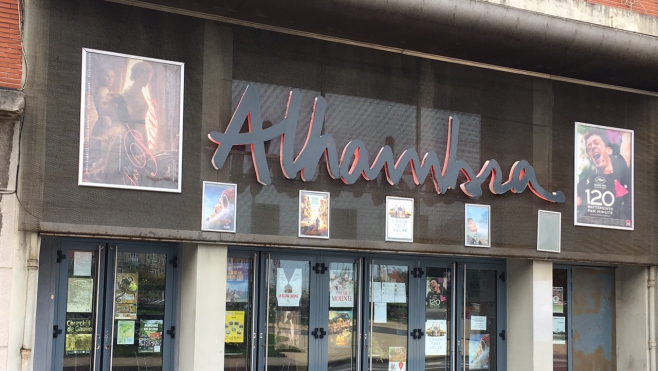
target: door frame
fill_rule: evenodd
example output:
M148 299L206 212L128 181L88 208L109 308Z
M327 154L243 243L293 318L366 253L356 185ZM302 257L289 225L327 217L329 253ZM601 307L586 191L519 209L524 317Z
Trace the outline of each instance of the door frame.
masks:
M112 352L114 344L113 333L108 332L109 338L104 335L108 326L111 330L114 324L114 294L110 298L109 293L114 293L116 271L115 259L117 251L141 253L154 253L166 255L165 301L165 314L163 320L162 368L166 371L173 371L174 338L167 334L167 330L171 329L175 335L177 301L176 288L178 281L177 256L179 247L175 244L165 243L150 243L125 240L111 240L68 238L57 238L53 246L53 255L57 260L54 271L55 299L53 315L53 326L59 326L63 331L52 341L52 360L51 364L53 370L62 370L65 352L65 325L67 310L68 272L68 254L69 250L84 251L95 251L97 266L94 305L94 317L93 321L94 331L92 350L92 371L110 370ZM106 339L110 340L110 350L106 350Z

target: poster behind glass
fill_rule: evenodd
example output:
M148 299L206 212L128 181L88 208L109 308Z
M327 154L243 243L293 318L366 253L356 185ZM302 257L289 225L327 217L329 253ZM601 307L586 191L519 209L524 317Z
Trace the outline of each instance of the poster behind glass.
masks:
M79 185L175 192L181 192L182 120L184 63L174 62L88 49L83 49L82 69Z
M203 181L203 188L202 215L202 230L221 232L236 232L236 203L237 185L233 184L209 182Z
M386 196L386 208L387 212L386 221L386 232L385 241L413 242L413 215L414 199L410 198L405 198Z
M485 205L465 204L465 246L482 247L491 247L490 234L490 205Z
M630 130L607 127L581 123L575 123L575 151L574 167L575 171L574 190L575 195L574 210L575 225L630 230L634 230L634 184L634 132Z
M329 238L329 224L330 196L329 192L317 192L300 190L299 197L299 216L298 237L323 238Z

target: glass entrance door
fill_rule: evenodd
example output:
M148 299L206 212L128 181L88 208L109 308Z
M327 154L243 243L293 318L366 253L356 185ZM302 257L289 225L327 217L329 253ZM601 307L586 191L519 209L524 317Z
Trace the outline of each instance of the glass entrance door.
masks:
M459 273L462 278L460 284L461 288L460 319L458 327L459 334L461 370L504 370L504 357L506 336L505 327L505 317L499 314L500 303L504 301L504 288L499 283L504 281L504 273L501 269L494 266L461 264Z
M243 324L247 332L253 320L253 333L226 345L225 371L271 370L312 371L413 371L504 370L504 310L500 310L504 295L503 275L504 265L476 265L416 259L371 259L364 256L318 252L305 254L249 252L241 251L229 256L227 310L241 315L233 324ZM253 274L247 265L250 261L257 268ZM235 288L244 299L236 300Z
M95 370L130 371L144 370L165 371L170 369L171 337L175 336L175 330L172 326L173 268L175 261L172 249L148 247L144 245L133 245L95 244L64 241L58 253L59 274L57 306L53 330L55 360L55 369L68 371Z

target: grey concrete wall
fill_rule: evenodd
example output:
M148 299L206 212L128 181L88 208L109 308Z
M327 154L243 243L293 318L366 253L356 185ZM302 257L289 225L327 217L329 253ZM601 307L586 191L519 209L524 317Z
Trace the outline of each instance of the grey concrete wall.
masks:
M615 280L617 337L616 341L617 365L617 370L634 371L643 371L649 369L649 362L648 343L649 339L648 312L648 290L647 286L648 272L646 267L622 266L616 269Z

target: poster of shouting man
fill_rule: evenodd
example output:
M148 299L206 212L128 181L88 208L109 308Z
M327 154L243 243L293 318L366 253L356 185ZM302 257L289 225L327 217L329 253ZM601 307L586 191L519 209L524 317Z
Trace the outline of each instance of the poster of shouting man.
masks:
M634 150L634 132L630 130L607 127L581 123L575 123L575 173L574 190L575 196L574 215L575 225L630 230L634 230L634 194L633 190L634 174L633 154Z

